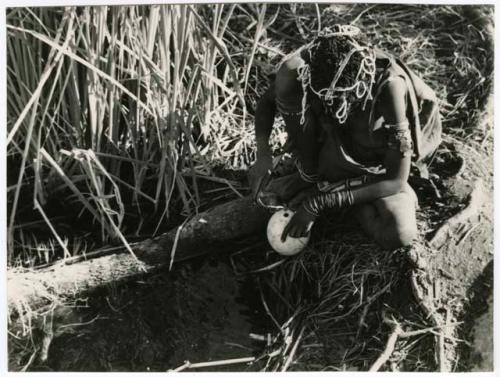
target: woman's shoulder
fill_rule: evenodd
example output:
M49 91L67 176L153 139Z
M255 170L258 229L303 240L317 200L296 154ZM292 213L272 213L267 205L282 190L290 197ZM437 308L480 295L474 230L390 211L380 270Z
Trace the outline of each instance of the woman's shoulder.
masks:
M298 80L298 68L302 66L304 63L303 59L300 56L300 54L293 54L282 61L276 73L275 80L275 86L276 94L280 95L289 96L300 91L301 86Z
M392 76L388 76L386 80L381 84L383 84L380 89L381 91L380 96L381 94L381 99L391 99L395 97L404 96L407 91L407 87L405 79L401 76L397 75Z
M385 68L383 68L381 76L392 79L399 76L399 80L404 80L406 83L407 89L413 89L417 98L420 99L436 102L437 98L436 94L432 88L416 73L406 64L399 59L389 54L379 50L376 55L378 61L380 58L381 64L385 64Z
M298 51L297 51L284 57L280 63L277 69L276 73L277 75L281 74L282 76L291 77L297 77L298 73L298 68L304 64L304 61Z
M382 107L396 97L405 97L408 90L407 83L403 74L393 64L389 64L384 67L379 66L377 70L378 71L375 78L375 82L372 88L372 106L378 107Z

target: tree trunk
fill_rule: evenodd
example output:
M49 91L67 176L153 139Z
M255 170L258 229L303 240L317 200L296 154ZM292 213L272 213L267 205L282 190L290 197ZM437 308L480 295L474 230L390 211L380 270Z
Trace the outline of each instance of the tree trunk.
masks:
M14 269L8 271L8 296L9 318L13 315L21 316L64 299L72 298L109 283L131 278L139 274L149 271L167 263L171 263L171 255L175 244L174 260L177 262L207 253L221 251L228 242L244 238L265 230L270 213L266 210L256 205L248 198L241 198L215 207L192 218L185 224L157 237L130 245L136 257L127 251L122 251L118 254L104 255L70 264L59 262L48 267L29 271Z

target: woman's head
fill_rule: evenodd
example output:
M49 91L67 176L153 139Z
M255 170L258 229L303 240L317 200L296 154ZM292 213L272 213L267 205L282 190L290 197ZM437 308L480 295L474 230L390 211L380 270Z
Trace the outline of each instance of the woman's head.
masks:
M306 64L301 68L300 77L304 89L314 93L321 99L326 110L331 116L337 118L342 124L351 110L361 103L365 103L370 96L371 88L374 81L375 71L375 60L373 50L357 27L336 25L330 29L324 29L306 49Z

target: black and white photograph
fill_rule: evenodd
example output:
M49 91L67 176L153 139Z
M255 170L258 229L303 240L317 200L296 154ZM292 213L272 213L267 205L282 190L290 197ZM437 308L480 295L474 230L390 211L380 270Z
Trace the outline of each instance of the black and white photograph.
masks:
M495 7L494 3L260 2L143 3L102 1L90 4L83 2L9 3L3 8L3 94L5 207L3 213L5 292L5 369L9 372L487 372L494 372L493 322L494 290L494 85Z

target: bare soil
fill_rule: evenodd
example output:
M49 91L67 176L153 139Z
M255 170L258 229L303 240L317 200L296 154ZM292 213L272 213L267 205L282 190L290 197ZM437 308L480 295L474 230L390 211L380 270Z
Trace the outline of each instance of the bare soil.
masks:
M449 371L492 371L493 333L492 319L493 301L493 257L494 253L493 234L493 165L491 152L471 141L451 145L452 154L461 162L458 167L458 171L441 181L441 188L445 194L448 203L445 209L448 214L441 223L437 223L428 233L425 241L413 250L411 256L416 268L413 274L414 289L423 309L436 326L446 326L436 337L436 357L441 360L439 369ZM486 122L492 122L492 109L491 104L484 118Z

